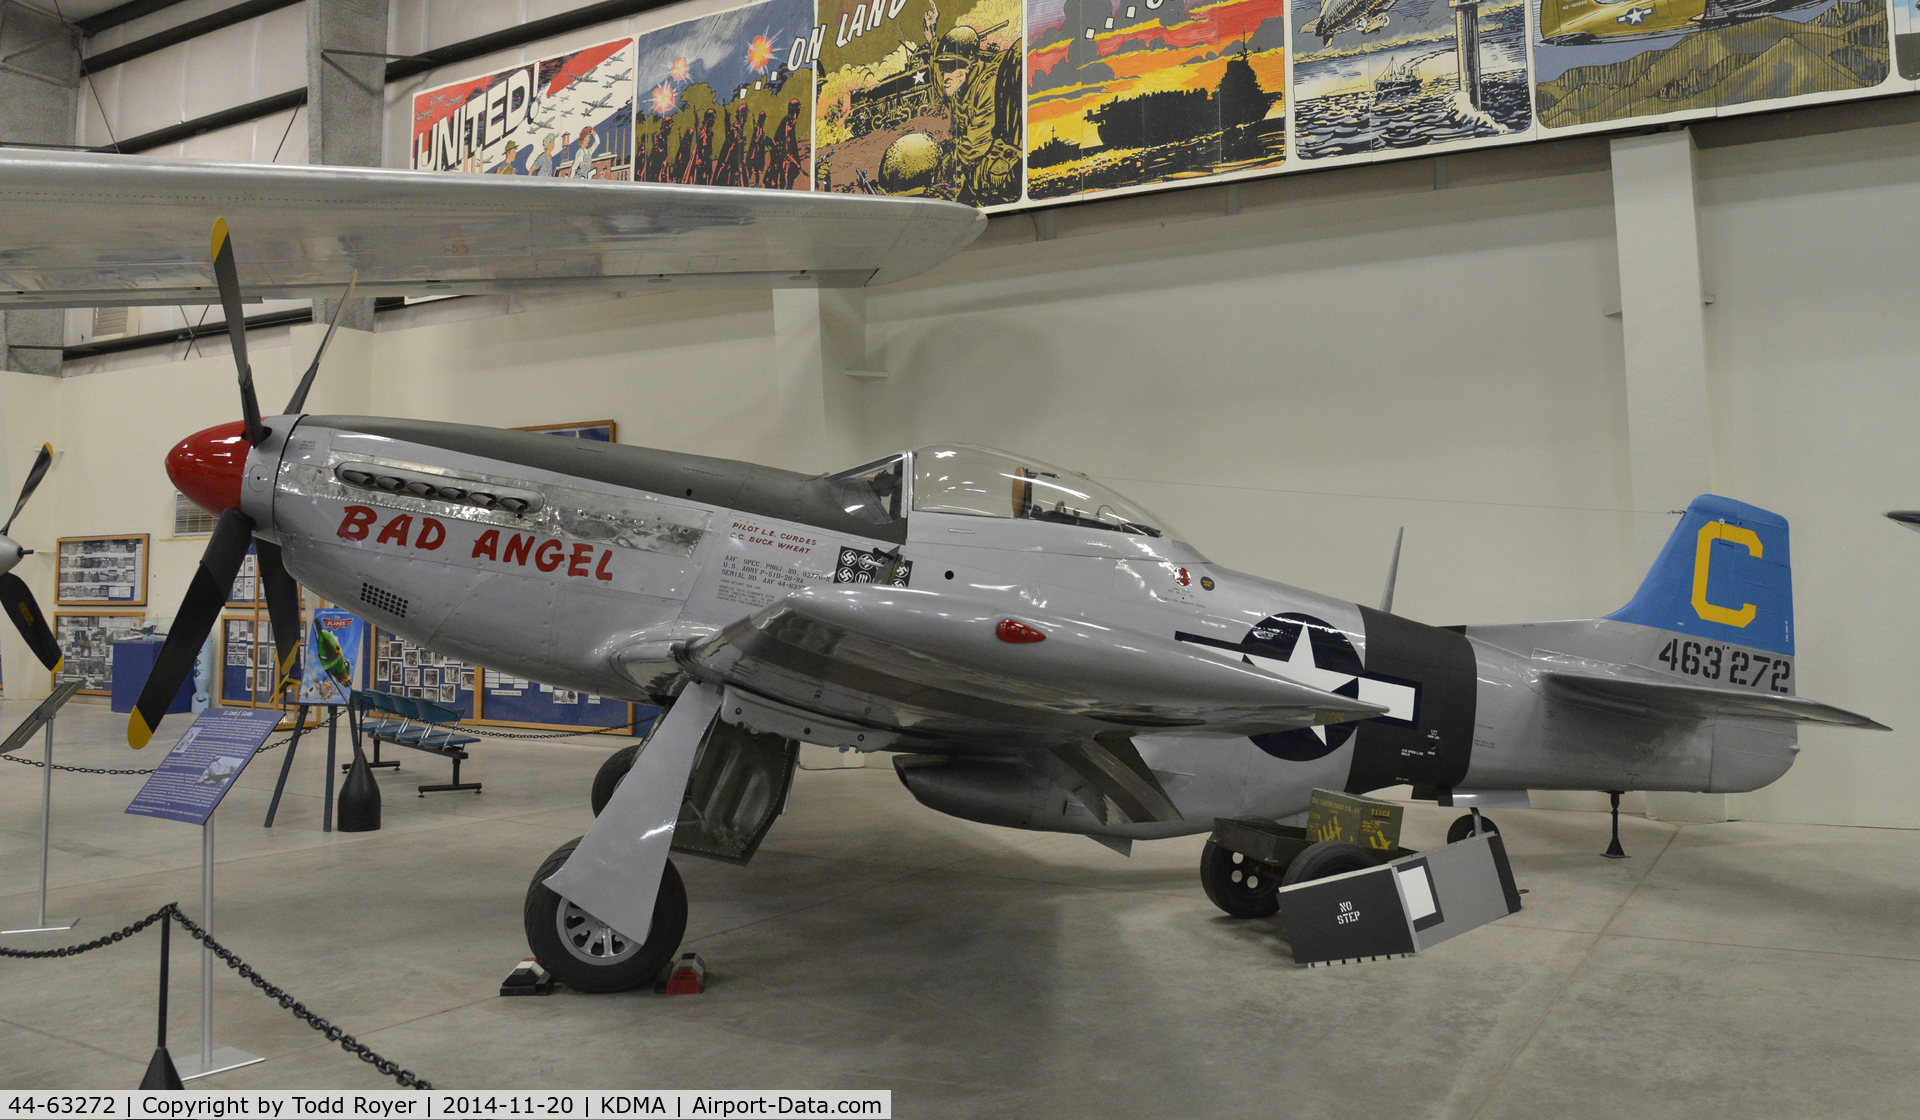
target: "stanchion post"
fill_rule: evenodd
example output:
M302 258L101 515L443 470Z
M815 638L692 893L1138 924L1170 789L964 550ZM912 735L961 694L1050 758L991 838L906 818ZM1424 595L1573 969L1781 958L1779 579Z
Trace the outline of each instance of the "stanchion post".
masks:
M60 922L50 921L47 915L47 906L49 875L51 782L53 766L54 719L48 718L44 726L44 742L41 821L40 826L40 876L36 922L33 927L0 931L6 934L70 931L77 923L77 919Z
M323 809L323 832L333 832L333 818L336 753L336 739L338 708L334 706L329 706L327 728L327 756L325 770L325 793Z
M183 1083L167 1049L167 1017L169 988L170 932L173 915L170 906L162 910L158 1008L157 1013L157 1047L141 1083L138 1088L144 1090L167 1089L183 1089Z
M209 940L202 943L201 1022L201 1050L197 1058L182 1062L181 1080L188 1081L263 1061L261 1057L230 1047L221 1047L216 1051L213 1046L213 999L212 986L215 956ZM210 814L203 826L203 904L201 926L208 939L214 934L214 814Z

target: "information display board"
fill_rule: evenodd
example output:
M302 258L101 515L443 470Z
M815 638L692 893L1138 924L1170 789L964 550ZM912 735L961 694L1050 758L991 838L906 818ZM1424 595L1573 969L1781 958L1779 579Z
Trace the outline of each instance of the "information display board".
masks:
M54 687L70 682L79 682L81 694L110 695L112 683L113 642L137 635L145 620L142 614L73 613L54 615L54 634L64 658L53 678Z
M575 727L604 728L629 725L637 717L649 723L659 709L552 686L493 670L484 670L480 681L481 691L477 722L559 729Z
M364 672L367 623L345 610L329 608L314 611L313 621L306 627L301 663L302 671L299 679L298 702L304 705L344 706L350 702L351 692L365 685L366 676Z
M280 713L266 710L210 708L202 712L162 760L125 812L204 826L243 769L279 723Z
M472 665L418 645L384 630L374 629L371 688L425 700L473 713L476 670Z
M147 571L150 537L147 533L121 536L65 537L57 540L56 604L64 606L145 606L147 598Z
M275 675L277 658L271 621L262 611L243 617L224 617L221 626L219 699L222 704L249 706L278 706ZM307 625L304 619L301 626L302 647L296 654L292 677L299 680L303 670Z

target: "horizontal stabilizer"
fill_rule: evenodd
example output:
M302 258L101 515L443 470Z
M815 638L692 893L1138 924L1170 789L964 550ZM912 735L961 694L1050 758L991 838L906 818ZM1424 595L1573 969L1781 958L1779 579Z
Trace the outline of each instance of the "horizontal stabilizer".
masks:
M345 167L224 164L92 153L0 151L0 308L216 302L206 231L222 216L231 228L249 298L333 298L356 272L362 297L593 291L647 292L689 288L853 287L904 279L944 262L980 234L987 220L974 208L935 199Z
M1717 718L1779 720L1828 724L1866 729L1885 730L1891 729L1865 716L1797 696L1565 670L1552 670L1541 673L1541 680L1570 698L1636 714L1672 718Z

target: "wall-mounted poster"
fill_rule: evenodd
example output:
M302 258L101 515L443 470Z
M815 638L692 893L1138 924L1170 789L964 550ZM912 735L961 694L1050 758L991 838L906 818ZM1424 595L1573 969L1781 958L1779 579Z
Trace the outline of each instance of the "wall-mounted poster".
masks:
M351 692L365 682L363 651L368 624L349 612L335 608L316 610L306 629L303 664L298 693L298 703L343 706L350 702Z
M1920 0L1894 0L1894 40L1899 75L1907 80L1920 79Z
M114 605L143 606L147 596L147 560L150 538L147 533L123 536L64 537L57 540L58 563L55 601L59 605L95 606Z
M937 197L986 208L1020 201L1025 137L1021 0L903 0L869 3L852 0L819 0L819 20L823 26L814 179L820 189L890 195Z
M80 681L82 693L107 695L111 692L113 663L112 642L137 635L145 617L137 614L55 614L54 619L54 635L64 658L52 681L55 687L70 681Z
M1524 134L1532 124L1523 0L1402 0L1398 4L1371 0L1296 0L1293 66L1297 154L1303 159L1320 159Z
M548 433L565 438L577 438L609 443L616 442L616 423L612 420L593 421L518 427L514 430Z
M1285 158L1286 19L1283 0L1028 0L1028 196L1043 199L1279 165Z
M814 12L811 0L772 0L678 24L638 37L637 135L640 154L638 178L643 181L808 190L813 144L813 81L811 51Z
M1534 53L1537 106L1541 125L1557 128L1674 114L1697 114L1752 102L1868 88L1884 82L1889 72L1888 8L1881 0L1693 0L1532 0L1536 5Z
M375 630L371 646L372 688L435 703L470 714L474 709L475 669L472 665L413 643L382 630Z
M417 170L449 170L578 179L629 180L633 178L633 98L635 87L633 40L622 38L418 93L413 100L412 165Z

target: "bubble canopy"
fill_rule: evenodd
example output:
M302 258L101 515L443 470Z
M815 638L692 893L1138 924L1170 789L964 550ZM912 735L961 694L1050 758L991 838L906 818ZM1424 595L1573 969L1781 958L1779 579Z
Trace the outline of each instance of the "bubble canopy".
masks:
M930 445L914 449L911 510L919 512L1031 520L1159 538L1169 531L1163 522L1137 504L1079 474L1019 456L971 445Z

